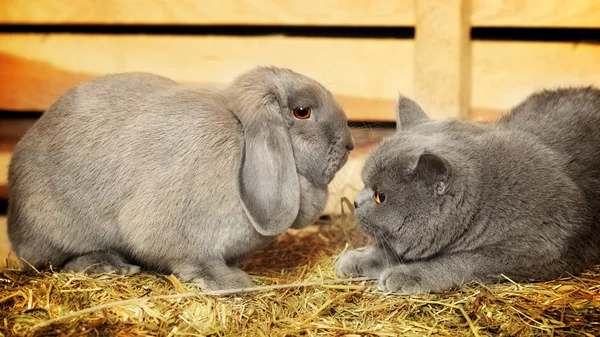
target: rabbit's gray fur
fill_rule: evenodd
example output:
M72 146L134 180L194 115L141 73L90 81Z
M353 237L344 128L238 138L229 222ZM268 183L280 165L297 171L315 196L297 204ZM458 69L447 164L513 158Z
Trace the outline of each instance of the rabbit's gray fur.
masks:
M116 74L93 79L70 90L49 108L17 145L9 169L10 198L8 220L9 237L16 252L27 263L37 268L50 264L73 271L135 273L140 267L177 275L185 281L194 281L208 290L251 286L251 279L236 266L241 259L291 226L297 228L312 224L326 206L327 185L346 160L353 143L345 115L329 91L315 81L285 68L261 67L241 75L229 86L223 89L181 85L160 76L143 73ZM304 120L294 119L293 108L306 106L312 109L311 118Z
M453 120L437 121L429 119L416 103L406 98L400 98L397 107L398 133L384 141L372 152L362 172L365 188L356 199L356 215L361 226L376 239L376 244L363 251L350 251L338 260L336 267L340 275L366 275L379 278L379 285L386 291L417 293L443 291L468 281L492 282L504 275L516 281L555 278L564 273L576 273L600 262L600 91L590 87L544 91L532 95L496 123L479 124ZM375 190L385 193L386 199L381 205L374 202L373 195Z

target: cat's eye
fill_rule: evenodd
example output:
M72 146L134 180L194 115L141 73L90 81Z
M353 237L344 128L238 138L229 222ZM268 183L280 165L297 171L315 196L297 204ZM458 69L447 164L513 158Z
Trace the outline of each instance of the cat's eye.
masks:
M374 196L374 198L377 204L381 204L385 202L386 198L386 196L385 194L381 192L375 191Z
M298 119L306 119L310 118L311 114L311 108L309 107L298 107L294 109L293 108L292 114L293 112L294 117Z

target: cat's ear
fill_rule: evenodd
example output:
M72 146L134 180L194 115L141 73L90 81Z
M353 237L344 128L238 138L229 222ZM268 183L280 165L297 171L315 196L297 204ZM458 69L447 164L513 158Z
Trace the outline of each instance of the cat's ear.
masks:
M396 122L397 130L399 131L419 121L429 119L425 113L416 102L404 96L400 95L396 105Z
M445 193L450 185L452 176L451 175L451 169L449 163L442 157L425 151L419 158L416 166L413 172L415 178L424 181L427 186L432 187L437 194L441 195Z

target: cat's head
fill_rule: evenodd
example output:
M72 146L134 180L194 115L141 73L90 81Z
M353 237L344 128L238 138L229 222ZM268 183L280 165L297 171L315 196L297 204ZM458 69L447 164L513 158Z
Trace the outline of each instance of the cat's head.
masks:
M379 242L394 250L400 259L411 260L426 258L436 254L454 240L465 227L460 221L465 215L464 205L466 186L465 174L470 168L460 153L452 144L459 136L460 130L465 127L464 123L456 121L431 121L418 105L410 99L403 97L397 103L397 133L383 141L371 154L366 162L362 172L362 177L365 187L355 200L356 215L362 228Z

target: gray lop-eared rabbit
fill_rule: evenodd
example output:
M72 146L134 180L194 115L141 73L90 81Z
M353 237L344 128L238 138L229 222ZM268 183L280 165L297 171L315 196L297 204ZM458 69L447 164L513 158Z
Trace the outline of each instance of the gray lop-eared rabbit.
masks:
M316 81L287 69L260 67L243 74L223 89L180 85L167 78L145 73L129 73L104 76L84 83L70 90L49 108L17 145L9 169L10 198L8 220L9 237L18 256L33 267L40 268L49 264L66 270L93 274L105 272L134 273L143 268L176 275L205 289L225 289L251 286L251 279L236 266L240 260L290 227L299 228L313 223L325 207L329 183L344 164L354 144L344 113L329 91Z
M417 104L407 98L400 98L397 105L397 133L385 140L372 152L362 172L365 188L356 199L356 215L361 227L375 238L375 245L348 252L338 260L336 267L339 275L364 275L378 278L380 287L386 291L409 293L440 292L469 281L494 282L505 276L515 281L553 279L564 273L576 273L600 262L600 91L590 87L543 91L532 95L496 123L479 124L453 120L438 121L429 119Z

